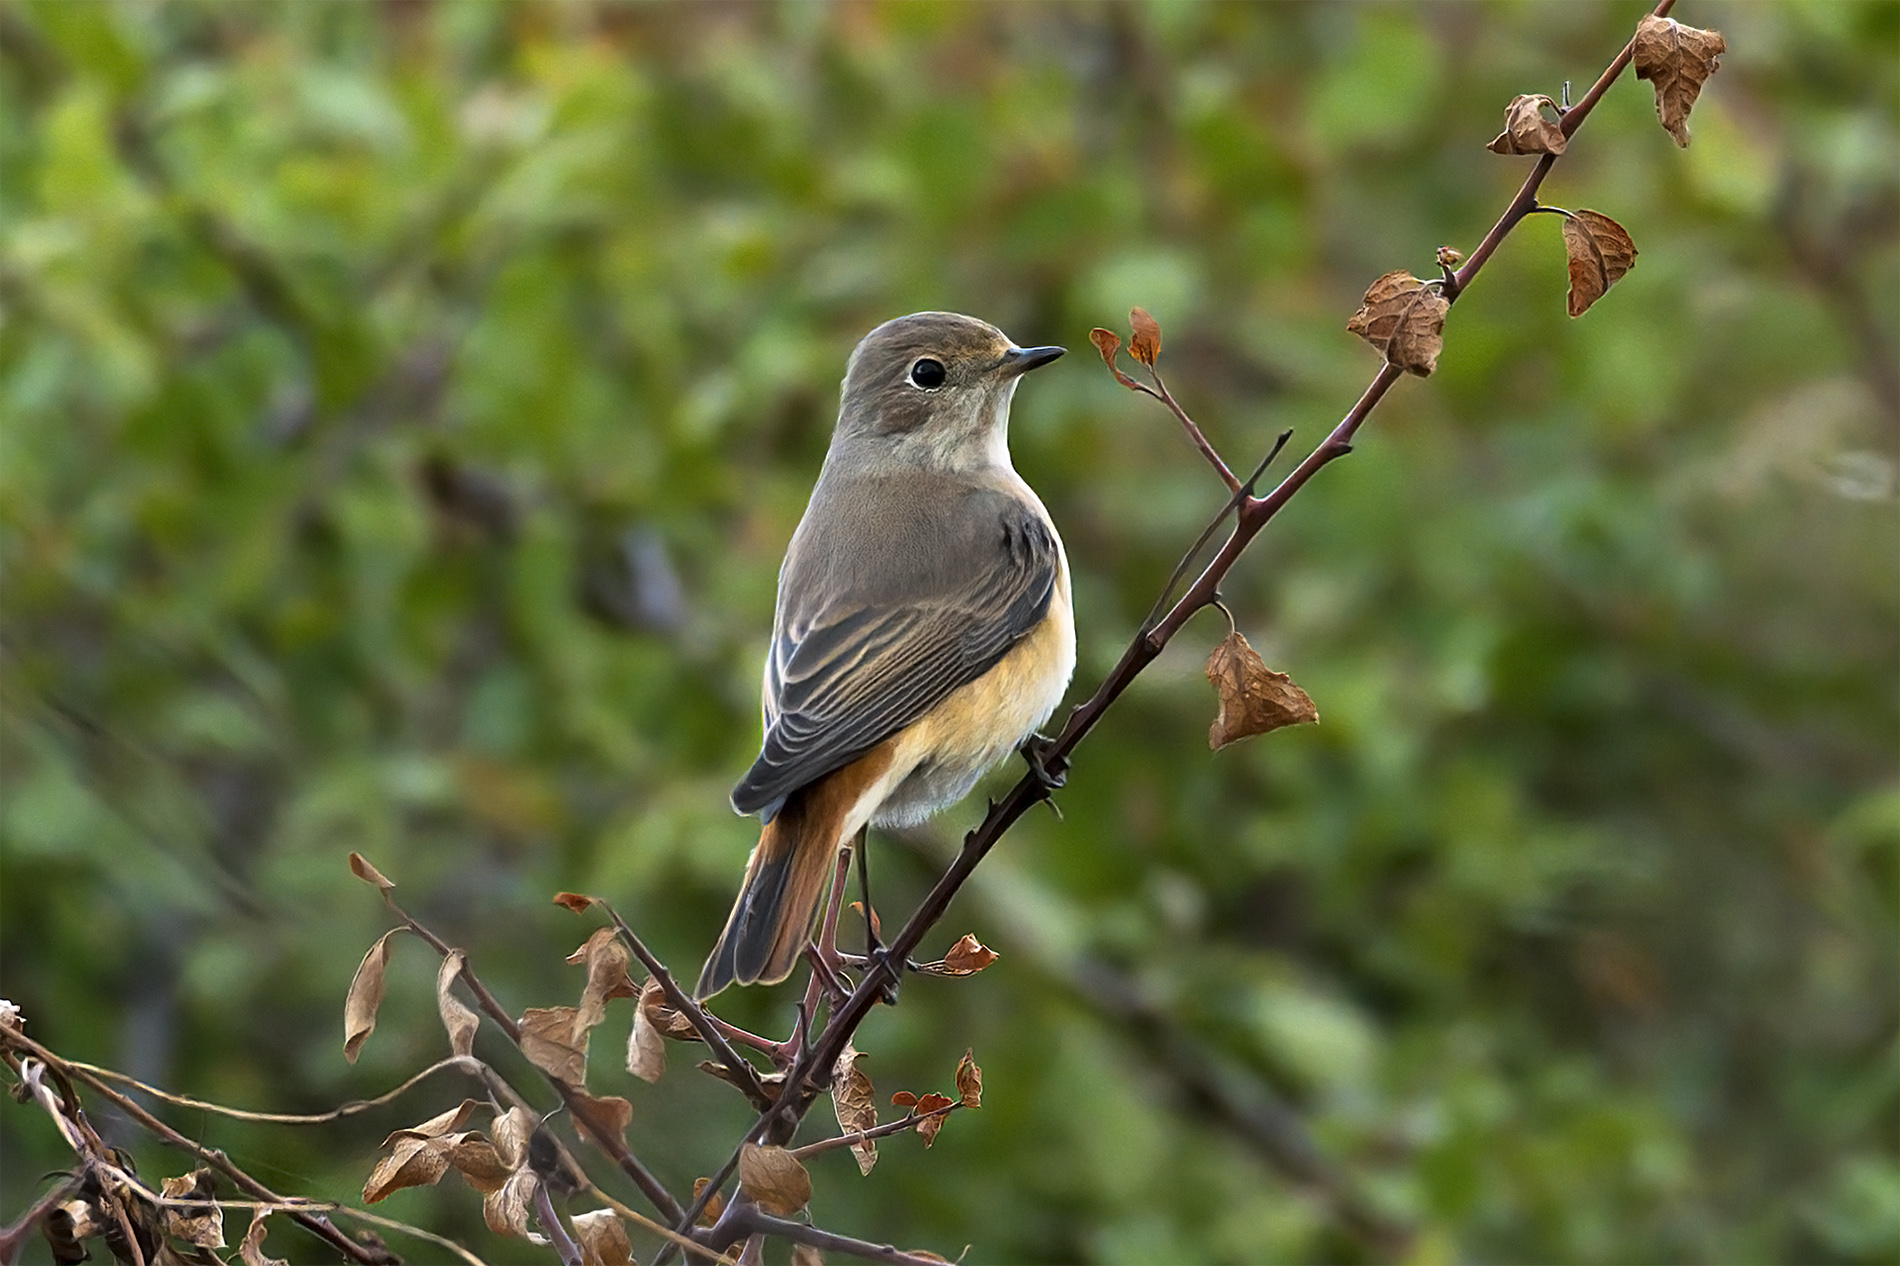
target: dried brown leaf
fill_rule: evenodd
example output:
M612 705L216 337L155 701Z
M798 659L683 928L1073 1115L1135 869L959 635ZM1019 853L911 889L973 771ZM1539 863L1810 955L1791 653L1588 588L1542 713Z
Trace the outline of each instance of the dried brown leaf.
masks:
M597 904L599 899L588 895L569 892L556 893L553 899L554 903L562 905L575 913L581 913Z
M388 1148L401 1139L429 1139L442 1137L459 1129L473 1114L484 1106L476 1100L465 1098L460 1104L415 1126L396 1130L386 1137L383 1146Z
M638 996L639 991L626 970L632 952L613 927L601 927L565 960L570 963L586 963L588 978L579 1004L577 1022L582 1029L592 1029L604 1020L607 1001L614 998Z
M407 930L399 928L384 934L368 951L359 966L349 988L345 1005L345 1034L344 1053L347 1061L354 1064L364 1043L376 1027L377 1014L384 996L390 941Z
M1682 148L1691 143L1687 120L1705 82L1716 72L1720 55L1726 51L1726 41L1719 32L1686 26L1672 19L1647 16L1639 24L1634 39L1633 61L1638 79L1653 81L1659 122Z
M749 1094L752 1090L749 1086L741 1082L723 1062L708 1059L700 1061L696 1066L698 1070L728 1083ZM776 1101L786 1080L786 1074L783 1070L759 1074L758 1079L760 1086L769 1100Z
M724 1210L724 1197L716 1190L709 1198L698 1219L698 1224L702 1226L710 1226L716 1223ZM697 1200L704 1189L710 1182L710 1178L700 1177L694 1180L694 1199Z
M512 1172L526 1162L528 1142L537 1124L534 1117L520 1107L513 1107L506 1113L496 1117L491 1127L491 1135L494 1146L503 1164Z
M664 991L657 982L649 982L642 993L640 1003L635 1009L635 1016L628 1044L626 1068L629 1073L649 1083L657 1082L666 1071L666 1057L664 1037L651 1018L650 1001L656 998L664 999Z
M183 1208L166 1207L163 1212L163 1227L166 1235L205 1249L224 1247L222 1208L213 1204ZM161 1195L170 1198L214 1201L216 1194L218 1176L209 1168L200 1168L186 1174L163 1179Z
M1594 210L1578 210L1565 218L1563 229L1569 272L1568 312L1573 319L1588 310L1610 287L1632 268L1638 252L1629 235L1616 221Z
M592 1097L583 1092L576 1092L574 1122L577 1133L584 1139L594 1139L595 1132L588 1122L596 1122L603 1129L611 1131L612 1137L623 1140L632 1117L632 1105L627 1099L617 1096Z
M458 949L445 956L438 973L437 990L438 1012L449 1037L453 1055L468 1056L472 1054L473 1044L480 1022L479 1015L455 994L452 987L465 962L464 952Z
M804 1166L782 1146L764 1146L748 1142L742 1145L738 1170L741 1189L763 1209L778 1216L790 1216L808 1204L812 1193L810 1177Z
M483 1214L486 1223L495 1233L539 1243L544 1243L546 1238L531 1230L533 1204L540 1180L531 1169L521 1168L512 1173L499 1189L484 1195Z
M870 1078L857 1065L866 1057L848 1042L835 1067L830 1092L839 1128L847 1134L870 1130L878 1124L874 1085ZM849 1145L863 1176L870 1173L877 1160L876 1142L872 1139L864 1139Z
M874 908L870 911L870 921L873 935L881 935L881 921ZM862 901L852 901L849 908L856 914L861 921L864 917L864 905Z
M1318 713L1311 699L1288 675L1269 669L1238 631L1232 632L1210 654L1205 673L1219 695L1220 711L1209 732L1210 749L1218 750L1236 740L1291 725L1318 722Z
M1096 327L1090 331L1090 338L1100 354L1103 361L1120 384L1131 389L1138 389L1138 383L1116 365L1116 355L1121 346L1121 340L1118 335L1104 328Z
M932 1145L936 1136L942 1127L948 1109L959 1101L932 1091L926 1094L917 1102L915 1110L919 1118L915 1128L927 1147Z
M528 1008L519 1021L521 1050L530 1061L550 1075L575 1086L584 1085L588 1039L588 1030L578 1023L579 1013L575 1007Z
M684 1013L667 1004L665 990L655 981L649 981L642 993L639 1005L651 1026L664 1038L682 1041L701 1041L698 1031Z
M259 1208L254 1211L252 1220L239 1247L239 1259L243 1266L290 1266L286 1259L273 1258L266 1255L263 1246L268 1230L269 1209Z
M1538 154L1562 155L1567 141L1559 122L1545 118L1541 110L1548 105L1554 112L1556 104L1549 96L1521 94L1508 103L1505 131L1486 146L1492 152L1509 155Z
M893 1105L907 1108L914 1107L919 1101L918 1096L908 1091L899 1091L892 1094L891 1101Z
M957 1066L955 1078L961 1102L967 1108L977 1108L981 1107L982 1081L982 1072L979 1066L975 1063L972 1050L968 1048Z
M450 1165L460 1173L470 1186L485 1194L500 1190L514 1167L504 1160L493 1141L478 1132L468 1132L454 1136L448 1147L447 1158Z
M376 1204L395 1191L410 1187L434 1185L448 1171L450 1154L457 1136L431 1137L408 1134L403 1137L395 1137L391 1152L380 1161L364 1184L362 1196L365 1203Z
M582 1266L635 1266L630 1239L623 1223L612 1209L602 1209L575 1215L571 1219L575 1238L582 1253Z
M349 856L349 864L353 874L364 881L378 887L385 894L397 886L358 853L352 851Z
M791 1260L792 1266L825 1266L825 1260L822 1254L816 1249L807 1244L794 1244Z
M1131 309L1130 318L1132 334L1129 345L1129 352L1134 358L1152 369L1161 351L1162 331L1157 321L1144 308L1136 307Z
M966 933L947 951L941 963L941 970L945 975L966 976L980 972L996 960L999 955L978 941L973 934Z
M1368 289L1357 312L1346 327L1380 351L1387 362L1419 376L1428 376L1435 368L1436 359L1443 346L1442 331L1449 304L1437 288L1400 269L1380 277Z

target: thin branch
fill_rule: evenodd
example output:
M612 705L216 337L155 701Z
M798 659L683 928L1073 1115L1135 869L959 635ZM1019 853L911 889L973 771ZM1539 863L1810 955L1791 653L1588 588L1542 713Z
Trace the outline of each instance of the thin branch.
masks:
M823 1230L817 1227L768 1214L756 1205L747 1205L736 1220L736 1228L742 1234L760 1234L776 1236L824 1251L841 1253L867 1260L899 1266L941 1266L941 1259L900 1250L889 1244L879 1244Z
M470 1064L480 1064L468 1057L452 1056L422 1070L390 1091L371 1099L351 1101L327 1112L314 1114L289 1114L258 1112L235 1108L162 1090L116 1070L76 1060L66 1060L66 1066L110 1081L129 1086L151 1097L174 1105L208 1112L237 1120L266 1123L301 1125L326 1124L377 1107L385 1106L436 1073L447 1070L471 1072Z
M1147 371L1156 388L1152 394L1172 412L1202 455L1214 468L1232 493L1240 496L1244 487L1198 426L1171 394L1156 367L1149 365Z
M801 1159L910 1130L926 1119L946 1116L952 1111L965 1106L960 1100L924 1113L910 1112L903 1118L861 1131L855 1131L824 1139L789 1150L791 1156Z

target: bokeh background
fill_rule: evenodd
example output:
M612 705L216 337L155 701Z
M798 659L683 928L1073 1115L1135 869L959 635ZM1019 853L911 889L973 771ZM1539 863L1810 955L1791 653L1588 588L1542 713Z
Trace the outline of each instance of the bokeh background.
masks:
M11 3L0 9L1 987L43 1042L186 1092L254 1108L316 1110L385 1088L444 1053L426 949L399 945L383 1024L353 1069L339 1052L344 985L387 918L344 859L365 852L514 1008L573 1001L583 923L548 902L562 888L604 894L689 978L721 922L754 830L724 800L757 743L756 685L779 558L824 450L845 354L873 323L921 307L975 312L1028 341L1081 348L1020 393L1012 448L1062 528L1076 572L1081 694L1104 673L1221 492L1166 415L1113 386L1085 341L1140 303L1164 322L1169 382L1238 466L1290 426L1303 453L1358 395L1377 358L1341 328L1372 277L1477 243L1528 164L1484 152L1512 94L1587 87L1644 11L1635 5ZM1343 461L1293 501L1226 589L1243 630L1316 697L1323 722L1210 755L1203 655L1225 627L1198 620L1083 746L1061 808L1015 830L954 909L938 941L972 929L1004 957L975 981L914 980L860 1035L880 1091L944 1089L966 1045L987 1070L986 1106L953 1119L932 1151L899 1138L867 1180L838 1152L816 1163L820 1224L986 1262L1891 1261L1900 1255L1900 831L1896 441L1900 434L1900 6L1686 1L1678 16L1730 39L1680 152L1633 79L1614 88L1544 192L1627 225L1641 262L1585 319L1567 320L1558 220L1525 223L1451 315L1438 375L1402 382ZM596 1036L594 1088L633 1099L633 1143L676 1189L720 1163L750 1114L684 1058L652 1088L617 1073L625 1009ZM366 1120L303 1131L168 1114L282 1189L348 1199L391 1131L463 1096L445 1083ZM34 1111L0 1110L0 1214L11 1218L69 1157ZM883 907L917 896L980 801L875 848ZM477 1197L454 1179L381 1206L504 1261L544 1259L481 1228ZM722 998L733 1019L782 1032L790 987ZM152 1175L184 1167L107 1118ZM272 1252L319 1255L287 1227Z

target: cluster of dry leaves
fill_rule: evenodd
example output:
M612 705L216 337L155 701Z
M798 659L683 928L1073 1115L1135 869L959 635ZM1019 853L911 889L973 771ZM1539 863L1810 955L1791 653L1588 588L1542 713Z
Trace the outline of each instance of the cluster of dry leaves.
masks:
M1423 280L1399 269L1373 282L1346 328L1377 348L1390 364L1421 377L1432 373L1442 346L1445 315L1456 296L1455 283L1446 285L1457 256L1447 248L1440 253L1446 279ZM1689 145L1688 117L1704 83L1714 72L1727 44L1719 33L1686 26L1672 19L1649 15L1639 25L1629 50L1638 78L1653 83L1659 122L1681 147ZM1563 238L1569 269L1568 313L1573 319L1586 311L1632 268L1638 252L1628 232L1612 218L1593 209L1572 211L1531 205L1522 212L1549 211L1564 216ZM1548 95L1524 93L1507 105L1505 129L1486 148L1505 155L1535 155L1552 160L1564 153L1569 139L1562 120L1566 110Z

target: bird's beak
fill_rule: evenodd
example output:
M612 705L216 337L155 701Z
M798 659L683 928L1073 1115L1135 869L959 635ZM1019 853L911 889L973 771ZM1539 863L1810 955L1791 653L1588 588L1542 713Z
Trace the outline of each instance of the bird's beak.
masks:
M1027 348L1013 347L1004 354L999 369L1000 374L1005 378L1013 378L1052 361L1065 354L1066 349L1058 346L1040 346Z

